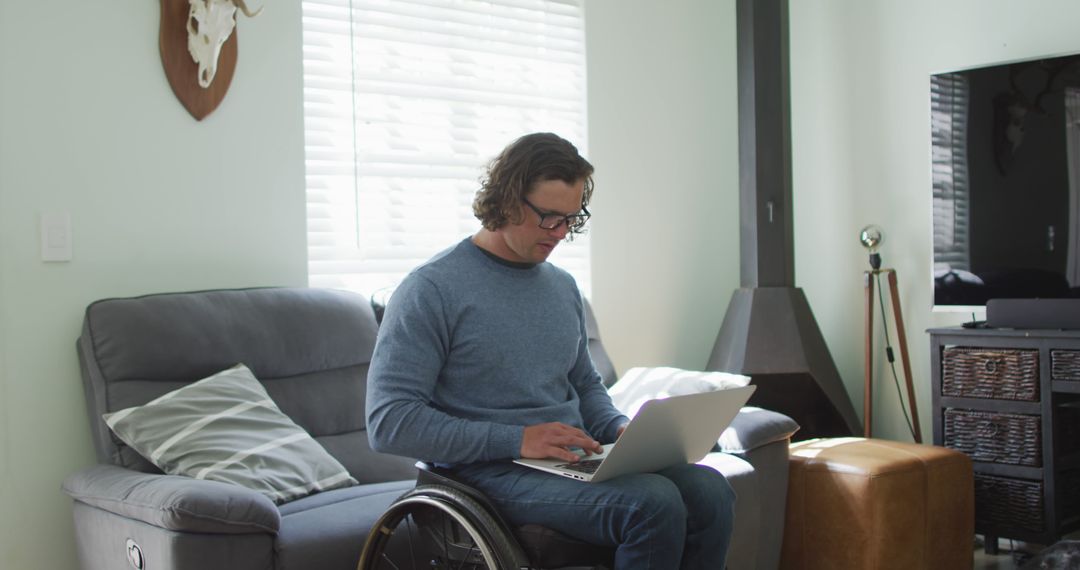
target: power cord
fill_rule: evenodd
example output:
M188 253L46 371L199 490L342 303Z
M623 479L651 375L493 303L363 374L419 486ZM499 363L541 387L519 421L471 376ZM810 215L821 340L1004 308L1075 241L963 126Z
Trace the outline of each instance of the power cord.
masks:
M875 273L874 276L876 282L880 308L882 316L882 326L884 333L884 337L886 348L886 356L889 363L892 375L900 403L900 407L903 414L913 440L915 439L915 435L911 419L908 414L907 408L905 408L903 395L899 384L898 375L895 366L895 360L892 348L891 343L886 316L882 285L880 278L880 273Z

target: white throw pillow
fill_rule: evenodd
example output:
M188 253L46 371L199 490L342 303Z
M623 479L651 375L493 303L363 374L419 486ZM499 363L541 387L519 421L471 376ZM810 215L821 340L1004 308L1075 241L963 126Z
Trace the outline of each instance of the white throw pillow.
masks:
M358 484L344 467L304 430L297 425L277 407L261 384L245 365L238 365L168 393L146 404L102 415L107 424L118 437L165 473L236 484L260 492L279 504L319 491Z
M749 384L750 376L720 372L693 371L667 367L637 367L629 370L608 390L615 406L628 417L633 417L645 402L654 399L720 390L745 386Z

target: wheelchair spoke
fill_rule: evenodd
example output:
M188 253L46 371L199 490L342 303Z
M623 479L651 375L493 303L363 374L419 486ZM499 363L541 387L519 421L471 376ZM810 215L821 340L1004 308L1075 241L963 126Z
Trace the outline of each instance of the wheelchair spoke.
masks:
M409 546L410 558L412 562L412 566L413 570L417 570L416 553L416 548L414 545L414 528L413 526L414 520L411 515L405 517L405 521L407 532L407 537Z
M476 551L476 545L474 544L470 546L468 551L461 561L457 568L463 569L468 562L472 566L476 566L469 562L471 556L473 556Z
M460 539L456 536L457 532L456 524L446 515L441 515L443 532L441 533L442 543L442 554L447 564L452 564L453 560L451 543L448 541L448 537L452 537L456 543ZM469 557L472 551L470 547L470 551L465 554L458 563L455 568L460 569L465 568L469 561Z
M447 564L450 564L450 545L447 539L450 529L448 525L450 519L445 515L440 515L442 530L440 534L442 545L442 549L441 553Z
M381 559L385 562L389 563L394 569L395 570L400 570L400 568L384 553L382 554L381 555Z

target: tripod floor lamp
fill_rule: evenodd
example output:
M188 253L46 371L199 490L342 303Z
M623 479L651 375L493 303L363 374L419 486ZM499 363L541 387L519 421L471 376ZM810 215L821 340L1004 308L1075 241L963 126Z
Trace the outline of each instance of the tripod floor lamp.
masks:
M870 225L860 231L860 242L869 250L870 270L864 272L865 310L865 358L864 381L864 437L872 437L873 382L874 306L875 281L880 285L880 274L886 274L900 355L905 381L910 414L910 425L915 443L922 443L922 439L914 392L910 361L907 349L906 335L899 297L896 270L889 268L881 268L881 257L877 250L883 240L883 232L878 226ZM889 342L888 329L884 303L880 301L886 348L886 355L891 367L894 363L894 356ZM901 409L904 404L901 397Z

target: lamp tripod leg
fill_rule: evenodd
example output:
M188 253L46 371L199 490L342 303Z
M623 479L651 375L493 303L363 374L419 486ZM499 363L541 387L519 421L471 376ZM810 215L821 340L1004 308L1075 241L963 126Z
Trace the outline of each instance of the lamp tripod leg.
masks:
M864 372L864 400L863 404L864 420L864 437L870 438L872 434L872 393L873 371L872 359L873 345L873 321L874 305L873 301L874 287L873 272L867 270L864 275L865 309L865 328L864 361L865 365Z
M916 443L922 443L922 438L915 397L910 361L907 349L906 335L898 292L897 278L895 270L888 270L888 280L897 336L903 371L905 377L907 394L912 424L914 439Z

